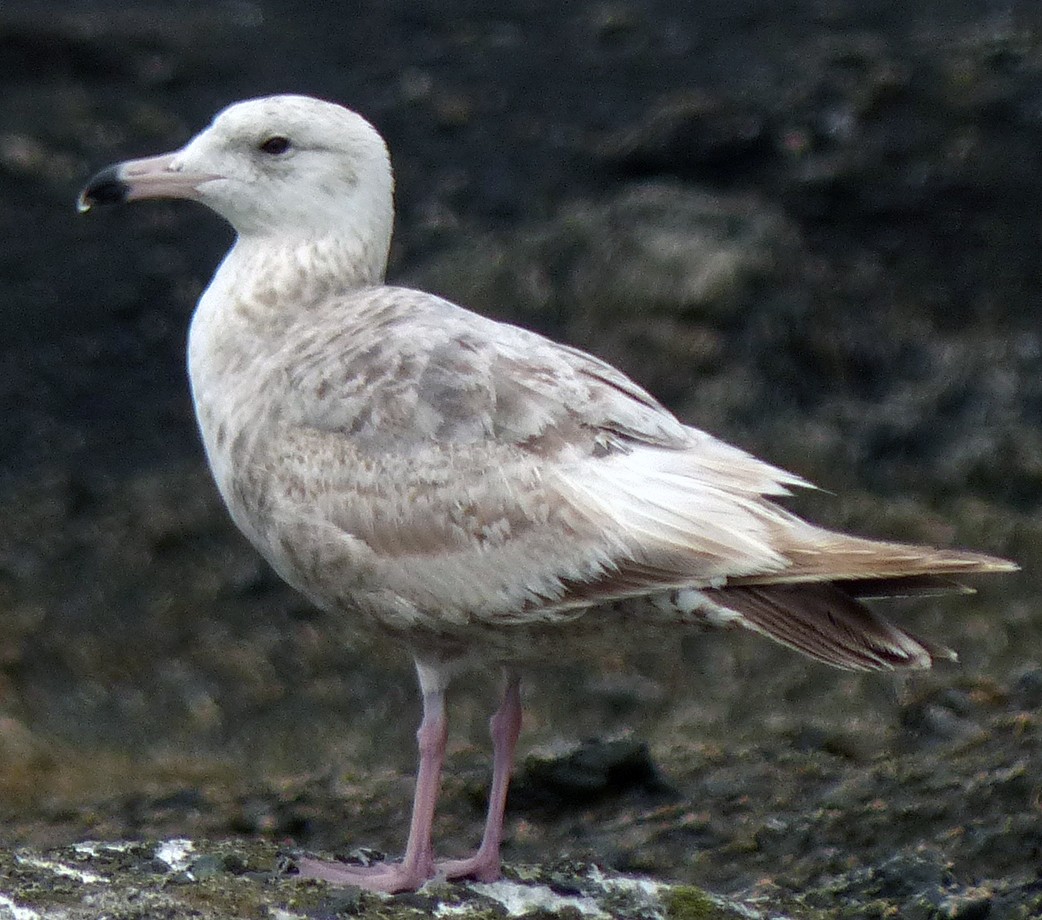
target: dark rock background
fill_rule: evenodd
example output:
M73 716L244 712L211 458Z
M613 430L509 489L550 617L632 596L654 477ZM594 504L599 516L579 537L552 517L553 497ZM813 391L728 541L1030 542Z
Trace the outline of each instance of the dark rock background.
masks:
M157 203L78 218L72 203L85 178L110 161L176 148L231 100L274 92L305 92L344 102L372 119L389 142L397 170L399 219L390 276L579 345L621 365L688 420L808 477L829 491L800 496L794 505L824 522L872 534L968 546L1016 558L1024 573L982 585L980 595L895 605L910 624L958 649L962 665L911 678L845 676L741 635L663 637L660 645L550 667L528 683L525 745L543 752L520 776L506 857L524 861L561 853L734 892L758 883L872 917L898 904L910 916L1029 916L1042 866L1042 615L1037 598L1042 547L1042 288L1039 256L1042 161L1042 9L1030 2L625 2L277 2L29 2L0 6L0 410L0 786L5 842L42 844L160 834L253 835L319 848L401 845L417 705L409 663L393 648L354 649L263 567L226 519L205 470L183 375L183 344L191 307L231 238L217 218L183 203ZM454 697L455 751L446 783L445 848L459 849L478 837L492 681L477 676ZM650 743L633 771L593 763L604 788L592 797L547 785L558 742L596 737Z

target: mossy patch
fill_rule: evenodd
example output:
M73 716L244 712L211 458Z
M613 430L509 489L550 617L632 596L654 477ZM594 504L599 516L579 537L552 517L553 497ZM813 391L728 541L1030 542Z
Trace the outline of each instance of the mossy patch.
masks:
M669 920L716 920L736 916L732 913L724 910L703 890L694 886L678 886L670 891L665 900L666 909Z

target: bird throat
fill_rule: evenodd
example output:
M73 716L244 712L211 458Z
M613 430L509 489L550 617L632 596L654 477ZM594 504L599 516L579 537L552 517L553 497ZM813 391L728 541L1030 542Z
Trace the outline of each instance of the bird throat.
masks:
M273 239L268 236L241 236L223 261L211 284L211 289L234 294L230 299L241 313L271 322L281 314L288 320L332 297L382 283L386 264L386 253L379 253L362 239L353 236L286 238Z

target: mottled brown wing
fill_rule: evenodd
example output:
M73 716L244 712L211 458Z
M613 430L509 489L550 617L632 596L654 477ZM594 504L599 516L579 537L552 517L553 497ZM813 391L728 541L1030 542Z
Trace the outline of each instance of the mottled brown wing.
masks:
M388 585L418 607L440 605L462 617L527 620L553 616L557 612L688 585L707 588L793 582L897 583L902 579L1009 568L987 557L862 540L824 531L799 520L769 498L804 482L679 421L627 377L597 359L524 330L498 324L420 292L384 289L373 294L369 315L353 306L358 325L335 327L342 349L314 348L327 364L292 368L300 394L324 392L323 400L302 398L282 440L297 442L277 462L301 465L296 476L309 482L315 518L370 547Z

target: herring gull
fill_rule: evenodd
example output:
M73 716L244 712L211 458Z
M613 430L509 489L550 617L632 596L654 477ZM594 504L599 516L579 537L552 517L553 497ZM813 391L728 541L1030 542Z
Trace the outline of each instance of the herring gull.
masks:
M238 237L194 310L188 348L191 388L208 462L233 520L280 576L321 608L401 643L414 657L423 703L413 815L403 860L365 867L305 859L303 875L388 892L414 890L431 878L498 878L504 804L521 718L519 675L526 661L555 654L567 640L629 625L672 630L691 624L746 628L838 668L861 670L923 668L955 654L913 635L866 608L861 599L951 589L958 575L1012 571L1015 564L975 553L869 540L816 527L776 503L805 481L683 423L634 382L601 360L518 327L492 321L433 295L384 283L393 216L392 173L384 140L364 118L334 103L285 94L233 104L180 151L105 168L82 191L79 207L149 198L198 200L228 220ZM445 691L454 673L476 664L503 667L506 692L491 722L493 772L484 836L470 858L435 862L430 838L447 736Z

